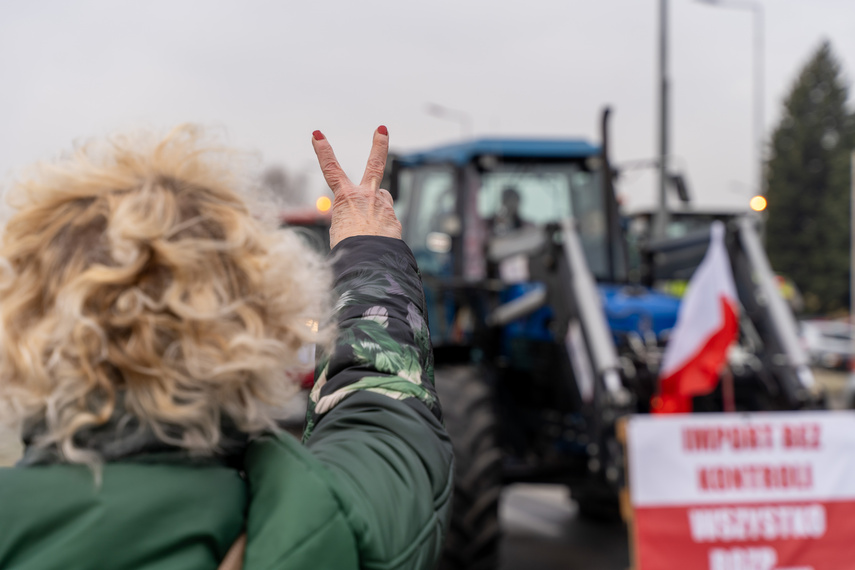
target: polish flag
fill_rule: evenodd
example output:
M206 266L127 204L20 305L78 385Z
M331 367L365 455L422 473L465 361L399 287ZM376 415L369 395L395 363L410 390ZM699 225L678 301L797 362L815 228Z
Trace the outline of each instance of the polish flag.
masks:
M725 230L723 222L717 221L712 224L710 245L703 260L693 274L680 307L676 324L671 333L660 371L660 396L653 401L652 409L653 413L673 413L688 412L692 411L691 396L710 393L719 381L719 375L726 362L728 348L737 337L739 304L729 259L724 242Z

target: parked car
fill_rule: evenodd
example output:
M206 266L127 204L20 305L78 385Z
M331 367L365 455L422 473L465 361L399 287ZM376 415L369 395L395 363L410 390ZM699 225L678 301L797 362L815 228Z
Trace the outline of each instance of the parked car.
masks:
M850 363L853 357L852 340L852 325L846 321L813 319L799 322L800 335L804 348L809 354L814 366L831 369L846 370L850 368Z

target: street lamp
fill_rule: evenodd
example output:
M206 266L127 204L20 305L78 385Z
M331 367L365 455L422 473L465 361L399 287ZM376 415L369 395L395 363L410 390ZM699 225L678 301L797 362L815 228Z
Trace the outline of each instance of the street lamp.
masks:
M750 199L749 205L752 210L756 212L761 212L765 210L767 206L767 201L765 197L761 195L755 195Z
M754 139L757 146L757 181L758 185L757 192L760 196L765 194L764 141L764 100L763 78L764 16L763 5L758 2L747 0L696 0L700 2L712 6L749 11L753 14L754 32L753 69L754 113L753 130Z
M664 237L668 225L669 215L667 204L666 190L668 173L668 108L669 85L668 70L668 0L659 0L659 42L658 46L659 66L659 157L659 204L653 225L653 236Z
M434 103L428 103L426 109L428 114L437 118L450 120L456 122L460 125L463 138L471 138L472 132L472 124L471 115L467 112L450 108Z

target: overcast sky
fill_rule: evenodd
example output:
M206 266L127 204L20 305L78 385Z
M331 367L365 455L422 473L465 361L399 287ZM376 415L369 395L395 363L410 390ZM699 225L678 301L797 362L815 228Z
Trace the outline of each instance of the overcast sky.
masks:
M312 194L323 191L310 144L311 131L319 128L330 138L347 172L359 178L374 127L387 124L394 150L412 150L460 139L461 124L426 113L427 103L435 103L467 113L475 136L584 137L596 142L599 110L607 103L614 107L613 152L617 162L651 158L657 153L657 62L658 0L323 1L307 2L244 0L59 0L0 3L0 174L5 181L23 166L69 148L74 140L139 127L164 128L188 120L221 129L231 144L258 152L260 164L281 164L293 172L308 171ZM670 0L672 161L686 173L699 205L745 205L757 183L752 125L752 13L709 5L694 0ZM799 69L824 38L830 40L849 77L855 73L855 3L851 0L759 0L765 10L765 120L768 134L779 117L781 102ZM654 202L655 177L648 171L627 174L620 190L632 210Z

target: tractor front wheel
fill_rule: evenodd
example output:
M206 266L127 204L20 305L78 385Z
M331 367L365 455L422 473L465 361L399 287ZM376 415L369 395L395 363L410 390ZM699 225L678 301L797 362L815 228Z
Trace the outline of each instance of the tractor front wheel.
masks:
M497 421L493 395L481 369L474 366L448 366L435 370L436 387L443 409L446 427L451 438L455 457L455 484L452 508L452 518L440 566L440 570L491 570L497 567L500 533L498 513L499 500L502 488L502 457L497 441Z

